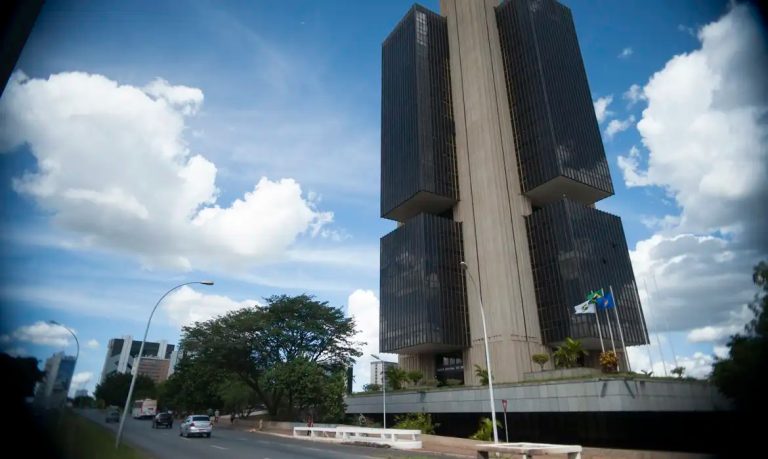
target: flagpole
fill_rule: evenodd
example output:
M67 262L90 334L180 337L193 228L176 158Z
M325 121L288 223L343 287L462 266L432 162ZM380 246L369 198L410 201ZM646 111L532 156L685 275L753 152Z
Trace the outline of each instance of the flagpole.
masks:
M659 333L657 331L656 336L657 346L658 346L665 377L669 375L668 374L666 364L664 357L663 351L659 337ZM650 295L650 291L648 287L647 283L645 279L643 279L644 283L644 285L647 295L651 296ZM650 335L649 337L649 342L650 340ZM655 295L654 293L654 297L655 299Z
M602 352L604 353L605 351L602 333L598 314L597 305L593 305L595 306L595 314L600 341L601 347Z
M674 346L673 341L670 337L669 325L666 317L666 313L661 315L663 322L664 322L666 335L668 341L673 355L673 359L676 367L680 367L679 366ZM656 281L655 270L652 270L651 273L654 286L654 294L658 294L658 289Z
M653 372L653 360L651 350L650 340L650 336L648 332L644 314L643 314L640 300L636 281L634 281L634 286L633 295L636 296L636 303L638 312L638 316L644 333L645 334L643 339L648 338L647 351L649 359L650 365L650 371Z
M613 285L609 285L609 289L613 303L613 307L616 317L617 322L623 351L626 365L626 369L631 372L631 366L628 359L627 349L626 348L619 316L617 311L618 307L618 303L613 291L612 286Z
M606 316L608 324L610 339L611 337L611 343L614 354L616 354L616 352L614 338L610 321L610 315L609 315L606 310Z

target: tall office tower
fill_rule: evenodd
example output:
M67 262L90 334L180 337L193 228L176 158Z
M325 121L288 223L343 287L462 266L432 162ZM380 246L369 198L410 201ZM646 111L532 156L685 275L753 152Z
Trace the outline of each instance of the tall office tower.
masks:
M376 361L372 361L370 364L370 384L375 385L383 385L386 378L385 372L386 372L388 368L398 365L394 362Z
M66 402L76 363L75 356L67 356L62 351L54 354L46 360L44 371L45 373L44 378L37 388L35 396L36 402L40 405L50 408L62 406Z
M461 1L441 0L441 16L416 4L397 25L382 45L382 217L398 222L398 228L381 239L380 351L398 353L401 366L441 379L456 379L469 385L480 384L473 367L486 368L480 302L484 305L494 381L515 382L534 369L531 355L551 350L568 337L580 339L588 350L601 350L594 314L575 315L573 306L584 301L588 292L613 287L626 346L647 343L643 317L620 218L595 209L594 203L614 193L570 10L554 0ZM599 319L618 325L614 316L602 311ZM463 272L459 262L466 261L467 271Z
M132 371L135 359L138 356L142 341L134 341L130 335L126 335L121 338L110 339L107 349L101 377L101 383L113 373L128 373ZM163 378L157 381L167 379L173 372L178 356L174 345L168 344L165 339L158 342L146 342L143 349L142 358L149 357L155 360L168 360L168 363L158 362L142 362L140 374L146 373L153 378ZM158 375L162 367L166 370L164 376Z

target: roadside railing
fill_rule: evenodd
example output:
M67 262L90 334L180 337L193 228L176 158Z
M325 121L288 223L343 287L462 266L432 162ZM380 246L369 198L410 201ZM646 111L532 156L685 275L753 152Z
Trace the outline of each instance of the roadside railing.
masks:
M294 427L293 437L319 441L329 441L341 443L365 443L389 446L398 449L420 449L422 445L421 430L392 429L346 426L338 426L333 428L323 427Z
M491 453L500 453L505 455L522 455L523 458L528 459L534 456L541 455L567 454L568 459L581 459L582 446L578 445L562 445L554 444L526 443L522 442L518 443L481 444L476 446L478 459L488 459Z

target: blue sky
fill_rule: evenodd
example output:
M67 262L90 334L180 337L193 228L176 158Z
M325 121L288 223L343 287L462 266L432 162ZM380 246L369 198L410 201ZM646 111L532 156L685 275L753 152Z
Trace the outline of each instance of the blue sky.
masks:
M378 239L395 226L379 218L380 43L411 5L400 1L169 2L47 1L16 67L19 72L1 99L0 157L2 325L0 343L8 350L42 359L59 350L75 351L64 332L34 324L52 318L76 330L82 346L78 381L91 390L98 381L108 340L129 333L139 340L150 308L165 290L183 281L215 279L215 287L196 287L171 298L155 317L149 338L177 341L182 324L281 293L309 293L354 313L368 342L376 336L378 299ZM713 352L721 352L725 337L744 322L743 304L751 297L750 266L767 251L749 220L756 197L764 196L765 126L743 133L726 132L700 145L692 125L711 116L754 121L765 107L765 94L758 91L760 73L747 62L764 62L764 47L752 47L753 57L734 52L752 42L749 7L729 7L726 2L565 1L572 10L594 100L611 98L602 123L604 142L617 194L597 206L622 217L652 332L663 332L662 350L670 362L672 346L693 374L704 375ZM731 164L691 162L719 144L732 145L731 135L758 139L732 152L734 162L757 172L738 191L717 186L719 173ZM712 85L698 94L712 94L712 102L701 107L695 95L669 107L667 94L687 95L684 88L728 77L727 61L745 64L740 87L757 88L758 96L747 101ZM632 354L637 366L650 366L645 349ZM657 127L675 124L688 121L675 136ZM658 292L650 299L643 286L655 277ZM356 385L367 383L367 368L362 364ZM705 212L704 198L725 204ZM714 296L703 285L730 293ZM638 84L634 102L625 93ZM195 218L201 208L215 209L203 217ZM437 12L438 1L422 2ZM652 354L659 372L659 348ZM372 341L365 352L378 350ZM709 23L709 33L697 35Z

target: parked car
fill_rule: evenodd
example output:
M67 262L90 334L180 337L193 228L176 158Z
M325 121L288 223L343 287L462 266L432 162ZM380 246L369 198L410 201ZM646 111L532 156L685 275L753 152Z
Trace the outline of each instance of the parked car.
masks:
M153 419L152 424L152 428L157 428L161 426L169 428L172 428L173 422L173 418L171 414L167 412L161 412L156 415Z
M119 422L120 420L120 413L116 410L111 410L107 412L105 420L106 423L115 422Z
M210 418L208 415L192 415L186 417L180 426L180 436L188 437L193 435L204 436L210 438L212 430L212 426Z

